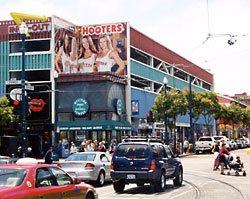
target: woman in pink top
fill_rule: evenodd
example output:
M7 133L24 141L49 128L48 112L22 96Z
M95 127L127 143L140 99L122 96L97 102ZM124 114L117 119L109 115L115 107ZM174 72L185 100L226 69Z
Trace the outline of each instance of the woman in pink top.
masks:
M108 35L101 35L99 38L99 44L98 42L99 50L99 54L97 55L96 62L96 66L98 70L98 72L102 72L107 71L111 72L111 70L112 66L116 64L119 66L117 70L116 69L115 74L121 75L124 74L125 65L124 63L119 56L117 52L113 50L112 45L110 39Z

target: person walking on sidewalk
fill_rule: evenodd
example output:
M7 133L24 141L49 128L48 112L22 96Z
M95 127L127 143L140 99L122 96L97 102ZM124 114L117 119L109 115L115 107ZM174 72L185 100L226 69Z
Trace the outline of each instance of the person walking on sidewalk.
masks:
M53 147L51 146L50 146L44 157L45 161L45 164L52 164L53 163L52 156Z
M189 140L188 142L187 137L185 137L185 139L183 143L184 149L184 154L187 154L187 152L189 148Z

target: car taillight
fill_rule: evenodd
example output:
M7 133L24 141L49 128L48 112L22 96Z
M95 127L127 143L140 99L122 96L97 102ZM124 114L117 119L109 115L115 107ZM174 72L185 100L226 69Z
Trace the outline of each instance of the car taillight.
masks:
M96 166L92 163L88 163L85 165L85 169L92 169Z
M114 170L114 165L113 160L111 161L110 170Z
M150 170L156 170L156 164L155 160L151 160Z
M59 163L56 165L61 168L61 164Z

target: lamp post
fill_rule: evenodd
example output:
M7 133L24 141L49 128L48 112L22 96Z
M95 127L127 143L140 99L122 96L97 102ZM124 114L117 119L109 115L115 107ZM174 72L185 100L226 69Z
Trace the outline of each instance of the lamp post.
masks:
M26 157L27 153L27 149L26 134L26 105L25 86L25 51L26 51L25 47L25 43L26 35L28 32L28 28L24 21L23 21L19 27L19 31L21 35L22 41L22 58L21 77L21 97L22 95L21 102L21 145L22 157Z
M169 136L167 128L168 121L167 114L165 114L165 139L166 145L169 145ZM164 88L164 92L166 98L167 92L167 88L168 80L165 76L163 80Z
M194 138L193 123L193 107L192 103L193 103L192 86L192 82L193 76L190 75L189 80L189 114L190 118L189 116L190 120L190 131L192 146L192 150L194 153Z

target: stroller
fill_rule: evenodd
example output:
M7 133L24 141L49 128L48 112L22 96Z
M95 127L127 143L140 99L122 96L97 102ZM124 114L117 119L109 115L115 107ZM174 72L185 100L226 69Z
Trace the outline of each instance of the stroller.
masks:
M232 174L230 173L232 169L233 170L235 171L235 175L237 176L241 175L246 176L246 171L244 169L243 163L241 161L239 156L235 156L237 157L235 158L232 156L230 156L228 165L229 167L229 171L227 173L228 175Z

